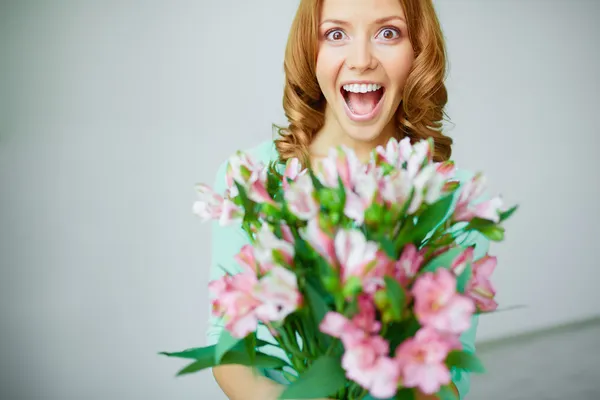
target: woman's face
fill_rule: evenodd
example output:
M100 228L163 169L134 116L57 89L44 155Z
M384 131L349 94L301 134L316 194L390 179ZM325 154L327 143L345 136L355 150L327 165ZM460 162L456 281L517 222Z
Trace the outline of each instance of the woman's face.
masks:
M341 131L352 139L360 141L373 141L385 130L394 129L394 116L401 100L404 86L412 66L414 58L413 48L408 36L406 18L399 0L324 0L320 9L319 48L316 69L317 80L327 101L326 124L337 123Z

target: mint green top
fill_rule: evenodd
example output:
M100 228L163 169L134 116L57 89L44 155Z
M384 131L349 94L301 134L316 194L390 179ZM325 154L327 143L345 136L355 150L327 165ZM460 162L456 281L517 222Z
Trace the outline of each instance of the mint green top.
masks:
M249 240L240 226L221 227L215 220L212 224L211 260L210 269L210 281L223 277L225 269L232 275L241 271L239 265L234 261L234 257ZM279 158L273 141L267 141L244 151L255 160L266 164ZM489 241L479 233L471 233L459 239L462 245L475 245L475 259L481 258L487 253L489 246ZM452 380L458 389L461 400L465 398L470 388L470 372L455 368L451 372ZM461 342L465 351L475 352L475 341L478 322L478 316L474 316L470 328L461 335ZM206 335L206 345L216 344L218 340L223 327L219 320L211 314L209 321L209 325ZM213 187L218 193L223 193L226 188L225 176L227 163L227 159L219 166ZM279 371L261 370L264 375L284 385L288 382ZM258 337L271 343L275 343L269 331L263 326L259 326ZM470 172L457 169L456 178L462 183L466 182L474 175ZM261 349L266 353L286 359L285 353L274 346Z

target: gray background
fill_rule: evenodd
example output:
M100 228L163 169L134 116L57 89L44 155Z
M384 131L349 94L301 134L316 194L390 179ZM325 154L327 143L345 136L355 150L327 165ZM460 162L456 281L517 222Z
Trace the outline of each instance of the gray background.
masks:
M5 0L0 2L0 297L0 399L222 399L209 371L177 380L172 377L183 363L158 356L156 352L203 345L208 310L206 290L210 239L208 227L191 214L195 182L212 182L217 166L232 153L271 138L271 123L285 123L281 107L284 47L297 0L210 1L47 1ZM482 342L600 315L600 301L597 289L600 276L596 255L600 213L597 206L600 183L597 174L600 49L600 2L593 0L562 1L457 0L436 2L449 49L449 133L456 141L454 156L460 167L486 172L492 193L501 193L509 203L521 203L521 209L509 223L506 242L491 247L500 262L494 277L502 307L524 304L528 307L488 316L481 320L478 340ZM492 371L501 383L510 363Z

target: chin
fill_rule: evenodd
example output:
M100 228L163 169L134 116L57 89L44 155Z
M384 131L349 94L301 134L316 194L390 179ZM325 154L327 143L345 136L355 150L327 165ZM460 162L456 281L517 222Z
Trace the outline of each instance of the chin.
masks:
M345 123L347 124L341 124L342 127L347 136L354 141L369 143L377 140L381 135L383 131L384 125L380 124L373 125L369 126L360 126L352 125Z

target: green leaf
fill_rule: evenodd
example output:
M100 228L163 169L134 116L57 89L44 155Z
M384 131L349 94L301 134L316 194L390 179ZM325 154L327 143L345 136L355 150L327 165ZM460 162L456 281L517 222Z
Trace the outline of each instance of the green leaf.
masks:
M453 390L450 386L446 385L441 387L437 394L438 398L441 400L458 400L458 398Z
M362 399L365 400L395 400L396 398L397 397L385 398L381 398L375 397L369 393Z
M379 239L381 246L381 247L384 251L388 257L389 257L393 260L397 260L398 256L395 243L392 241L386 236L383 237Z
M386 289L387 295L388 295L391 307L392 317L396 320L400 320L404 308L406 295L404 290L397 280L389 276L385 276L384 278Z
M317 290L314 283L307 282L305 288L309 309L312 310L313 322L317 332L317 339L325 348L330 345L332 338L329 336L321 332L318 328L326 313L331 310L326 301L324 295Z
M452 195L447 195L434 203L428 206L418 219L415 227L411 232L410 241L416 241L420 242L441 223L443 222L448 215L454 199Z
M468 283L472 276L472 265L469 261L466 266L463 272L458 276L457 281L457 291L460 293L465 293L466 288Z
M241 199L244 210L244 221L247 222L255 219L256 215L255 216L254 203L248 197L245 189L239 182L235 181L234 182L238 190L240 199Z
M500 222L502 222L506 220L518 209L518 205L516 205L508 210L500 213Z
M430 261L421 269L420 273L429 272L434 272L441 267L444 268L449 269L454 259L464 251L465 251L465 248L461 246L457 246L451 248L447 251L437 256Z
M502 241L504 238L504 233L505 231L503 227L495 225L491 225L491 226L485 228L479 229L479 232L485 236L487 238L492 241Z
M474 217L467 225L464 229L468 231L469 230L478 230L487 228L496 224L493 221L476 217Z
M224 329L221 334L218 342L215 349L215 363L218 364L226 353L240 343L243 340L232 336L228 330Z
M403 224L395 240L395 248L400 250L403 246L412 241L412 232L414 231L415 227L414 217L410 216L403 222Z
M470 353L464 351L458 350L454 350L449 353L446 359L446 365L450 368L454 367L466 370L471 372L478 373L485 373L485 369L478 357Z
M403 388L399 390L394 398L394 400L415 400L416 398L415 392L414 389L404 388Z
M397 347L407 339L415 336L416 332L422 327L416 318L417 317L412 316L408 319L404 320L401 322L394 322L390 325L385 334L385 339L389 340L391 353L394 353Z
M313 186L315 189L315 190L319 191L324 187L320 180L317 178L312 167L307 168L307 172L309 175L313 184Z
M296 381L290 384L280 396L279 399L312 399L322 397L327 397L335 394L338 390L344 386L346 382L345 373L341 366L341 361L339 357L323 356L318 359L304 372L300 375Z
M199 359L210 358L214 359L215 350L216 346L214 345L204 347L187 349L179 352L160 352L159 355L164 355L169 357L189 359Z
M256 333L254 332L248 335L247 335L245 339L244 340L245 349L248 354L249 354L250 358L250 362L253 363L255 362L256 352L257 342Z
M211 357L205 357L201 359L198 359L181 370L176 374L179 376L192 373L219 365L237 364L241 365L252 366L269 369L279 368L288 365L284 360L263 353L257 352L254 359L245 351L232 350L224 355L219 364L215 363L214 355Z

